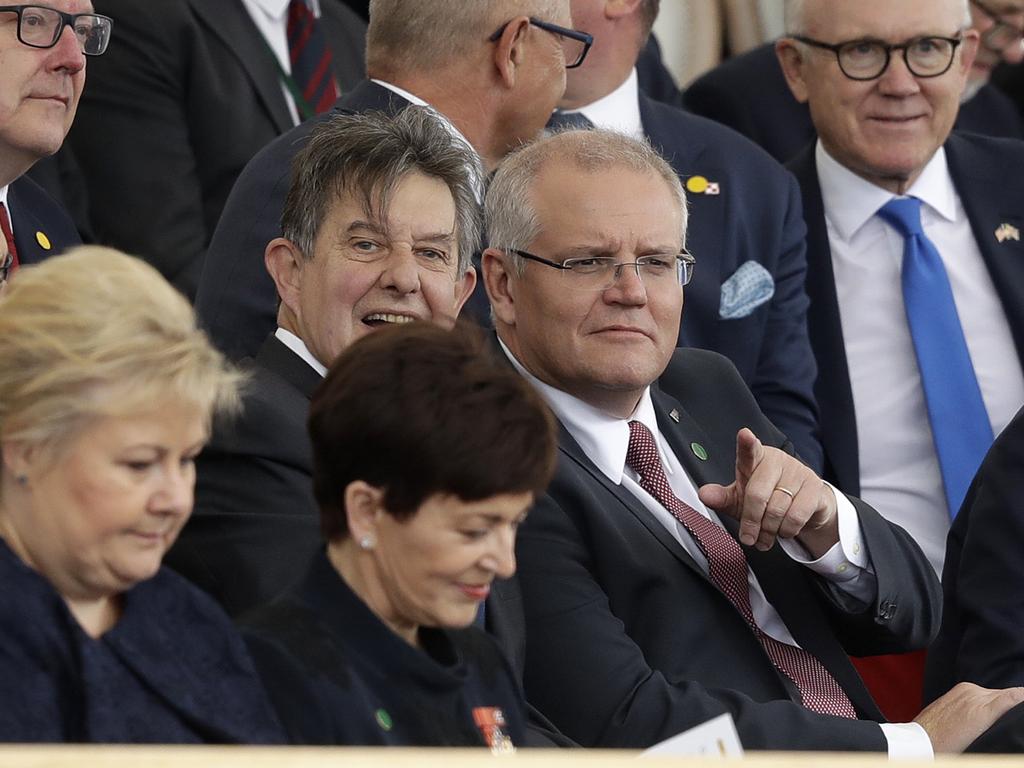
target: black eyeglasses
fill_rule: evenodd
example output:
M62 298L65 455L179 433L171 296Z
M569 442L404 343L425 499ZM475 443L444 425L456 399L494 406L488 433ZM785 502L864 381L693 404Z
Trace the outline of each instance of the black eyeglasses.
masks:
M617 262L615 258L606 256L571 258L558 263L521 250L511 250L519 257L540 263L562 271L568 278L567 283L577 290L602 291L612 287L619 278L624 267L633 267L639 279L647 286L686 285L691 281L696 260L685 248L682 253L656 254L641 256L634 262Z
M1018 43L1024 36L1024 29L1005 21L1002 16L978 0L971 0L971 3L993 22L993 26L981 34L981 42L986 48L995 53L1001 53L1010 46Z
M532 17L529 17L529 24L553 34L558 38L563 50L565 65L567 69L576 68L582 64L593 42L593 38L590 34L561 26ZM511 21L502 24L488 39L489 42L496 42L501 36Z
M0 6L0 12L16 13L18 17L17 37L20 42L31 47L45 49L55 47L65 27L70 27L74 33L84 54L94 56L101 55L107 49L111 35L113 20L109 17L93 13L71 14L62 12L48 6L28 5Z
M882 76L889 66L892 52L901 51L908 70L916 77L925 78L937 77L948 71L952 63L956 49L962 41L962 37L925 36L917 37L900 44L890 44L874 39L863 39L833 44L798 35L792 38L811 46L831 51L835 54L841 71L849 79L860 81L874 80Z

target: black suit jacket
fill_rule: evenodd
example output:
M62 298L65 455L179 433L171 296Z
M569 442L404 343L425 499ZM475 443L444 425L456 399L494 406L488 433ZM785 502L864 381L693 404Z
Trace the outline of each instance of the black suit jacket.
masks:
M744 747L755 749L884 750L884 737L875 723L817 715L801 706L737 611L673 537L628 491L610 482L563 429L555 479L520 531L517 553L527 621L526 694L562 731L586 746L646 746L726 711L733 715ZM799 644L817 657L847 691L861 718L882 718L846 656L890 652L926 645L938 627L939 587L929 565L909 536L854 499L878 580L878 594L872 606L856 608L776 547L765 553L747 549L748 560L766 594ZM748 425L765 443L791 450L783 435L765 419L730 363L711 351L678 349L663 380L677 397L651 389L660 429L696 484L733 481L736 431ZM694 441L705 447L709 459L700 462L690 447ZM725 523L735 536L736 524Z
M81 244L81 239L67 211L31 179L24 175L9 184L7 204L20 264L37 263L50 256L57 255L71 247Z
M720 122L740 132L761 146L780 162L788 162L816 136L807 105L797 102L788 88L772 43L767 43L726 61L690 84L683 95L683 105L690 111ZM961 106L956 125L956 129L998 137L1024 138L1024 121L1008 97L991 85L984 85L974 97Z
M254 153L293 126L279 78L278 64L241 0L97 0L96 10L114 17L116 30L109 51L89 62L89 79L69 139L82 166L89 189L92 222L99 240L146 258L188 296L194 297L207 246L236 177ZM364 74L365 24L340 0L321 0L323 19L334 56L334 72L343 90L353 87Z
M762 410L793 442L801 458L820 473L822 458L813 388L817 370L807 331L808 300L804 287L806 273L805 228L797 184L790 174L750 141L723 126L640 95L640 113L645 134L684 181L699 175L719 185L719 195L688 194L690 215L686 246L698 258L693 280L686 288L679 344L713 350L729 357L753 392ZM774 295L743 318L723 319L720 314L722 287L742 265L752 261L765 270L774 281Z
M333 113L328 113L302 123L271 143L248 162L231 192L210 246L196 299L196 309L200 320L217 346L233 358L239 359L256 354L263 339L276 328L277 302L276 288L264 265L264 251L269 241L281 235L280 220L289 186L292 159L305 145L312 130ZM393 114L410 105L408 101L372 81L364 81L337 101L336 109L360 112L375 110Z
M165 562L218 599L233 616L269 601L302 577L311 559L321 545L318 511L311 486L311 449L306 428L310 397L322 379L315 371L274 336L269 336L251 366L251 378L245 394L243 413L231 422L216 425L212 439L198 459L195 510Z
M929 702L963 680L994 688L1024 685L1024 574L1021 567L1024 548L1024 413L1022 409L997 438L976 475L950 531L943 574L944 602L942 628L928 655L924 696Z
M815 392L819 408L825 460L825 477L850 494L860 494L858 439L850 380L841 327L826 224L812 145L788 164L800 183L808 232L808 264L807 291L812 301L807 321L819 371ZM1009 239L999 244L994 233L1005 222L1024 230L1024 146L1019 141L953 133L945 144L948 166L980 250L1006 314L1015 343L1018 360L1024 360L1024 242Z

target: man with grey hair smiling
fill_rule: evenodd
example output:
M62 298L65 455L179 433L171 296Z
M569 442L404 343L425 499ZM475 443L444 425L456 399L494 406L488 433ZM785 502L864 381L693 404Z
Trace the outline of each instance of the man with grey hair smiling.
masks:
M443 117L454 141L469 144L491 170L508 151L540 133L565 88L565 69L583 59L588 47L587 36L572 29L568 0L372 0L367 41L368 78L338 101L337 108L353 111L380 110L393 114L411 105L428 105ZM248 165L233 190L211 244L197 297L197 311L217 345L233 356L254 354L263 336L273 327L275 290L261 268L263 246L280 233L278 226L291 158L298 152L321 117L308 121L272 143Z
M724 712L733 715L744 747L755 749L886 750L895 755L961 750L1013 704L1024 700L1024 688L995 693L963 683L923 712L915 724L876 724L882 718L847 657L847 652L879 653L926 643L938 624L938 584L921 552L907 535L858 499L841 494L793 456L791 442L762 414L731 363L711 351L675 348L684 293L696 265L685 249L687 216L682 188L672 168L646 144L617 133L573 130L538 141L505 159L491 183L484 208L491 246L483 253L483 273L502 351L551 406L561 424L558 467L551 485L520 530L517 553L527 628L525 693L564 733L585 746L644 747Z
M451 327L477 280L469 259L480 234L480 215L475 186L481 168L469 147L453 143L446 127L431 111L416 107L390 118L382 114L335 115L319 124L296 160L282 219L283 235L268 242L264 262L280 296L276 327L252 362L252 379L243 414L236 422L219 425L197 465L196 512L172 553L168 562L219 599L233 615L268 601L303 574L308 559L319 545L318 510L311 491L311 451L305 426L311 394L337 355L356 339L388 324L425 320Z
M789 5L788 34L776 47L793 95L808 104L820 139L790 163L802 189L808 232L809 330L819 369L816 394L820 409L827 478L847 492L858 494L915 538L937 573L942 573L947 533L986 450L1024 401L1024 250L1019 231L1024 213L1024 144L951 131L979 42L979 33L971 27L967 0L863 0L853 3L801 0ZM901 690L920 692L920 670Z

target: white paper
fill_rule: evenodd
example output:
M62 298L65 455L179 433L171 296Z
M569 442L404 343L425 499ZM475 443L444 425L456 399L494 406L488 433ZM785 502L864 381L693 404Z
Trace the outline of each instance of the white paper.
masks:
M640 756L671 756L694 755L714 757L743 757L743 751L733 719L730 714L726 713L663 741L644 751Z

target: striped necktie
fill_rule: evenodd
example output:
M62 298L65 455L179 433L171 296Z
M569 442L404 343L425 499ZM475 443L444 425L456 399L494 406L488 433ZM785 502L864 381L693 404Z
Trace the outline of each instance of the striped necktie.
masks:
M735 538L674 495L664 471L654 438L648 428L639 421L630 421L630 438L626 459L626 465L638 474L640 486L652 496L684 526L707 558L710 579L742 616L777 670L793 682L800 693L803 706L814 712L853 719L857 717L855 709L841 686L815 656L802 648L779 641L764 632L755 622L749 597L748 566L744 552Z
M305 0L290 0L287 22L287 37L290 56L291 76L299 93L293 93L297 101L296 105L304 119L328 111L333 105L339 94L332 68L332 55L323 27Z

